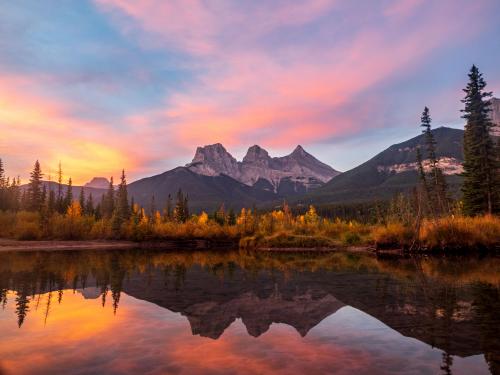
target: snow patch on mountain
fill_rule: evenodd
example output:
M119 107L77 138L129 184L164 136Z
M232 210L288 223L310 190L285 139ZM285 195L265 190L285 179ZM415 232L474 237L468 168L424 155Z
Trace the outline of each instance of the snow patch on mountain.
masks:
M438 161L438 165L442 170L445 175L452 175L461 174L463 171L463 165L458 159L450 157L441 157ZM417 170L417 162L407 163L389 165L377 166L378 172L399 173ZM428 172L431 170L431 163L429 159L427 159L422 162L425 171Z

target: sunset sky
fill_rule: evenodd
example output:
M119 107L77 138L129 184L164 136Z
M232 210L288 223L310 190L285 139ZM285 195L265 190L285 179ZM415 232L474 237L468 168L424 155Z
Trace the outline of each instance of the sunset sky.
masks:
M276 156L290 153L298 143L321 160L342 171L365 161L389 145L417 135L420 113L425 105L430 107L435 126L461 126L460 113L462 93L470 66L475 63L485 75L490 90L500 97L500 0L370 0L248 1L86 0L76 1L2 0L0 4L0 155L10 176L20 174L25 181L35 160L39 159L46 174L55 172L58 161L62 162L66 177L71 175L76 184L84 183L93 176L118 176L122 167L127 170L130 181L167 170L190 161L197 146L220 142L239 160L250 145L259 144Z

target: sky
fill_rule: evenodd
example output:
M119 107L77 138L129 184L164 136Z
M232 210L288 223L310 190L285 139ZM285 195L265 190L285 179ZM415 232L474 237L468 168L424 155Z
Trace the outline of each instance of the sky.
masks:
M460 108L468 71L473 63L483 72L490 91L500 97L500 0L307 0L226 1L222 0L82 0L76 1L0 0L0 158L5 162L7 174L27 180L35 160L40 160L46 178L54 176L60 160L65 178L72 177L75 184L82 184L94 176L118 176L125 167L129 181L163 172L191 160L197 146L221 142L235 158L241 159L250 145L259 144L275 156L287 155L299 144L316 157L343 172L369 159L390 145L418 135L419 118L424 106L430 106L434 126L461 127Z

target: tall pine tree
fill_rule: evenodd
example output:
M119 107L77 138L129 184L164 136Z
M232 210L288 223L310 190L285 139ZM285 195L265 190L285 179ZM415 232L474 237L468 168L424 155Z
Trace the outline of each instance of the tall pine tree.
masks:
M72 203L73 201L72 180L71 176L68 181L68 184L65 198L64 199L63 207L63 211L66 212Z
M120 230L122 224L130 218L130 209L128 200L127 183L124 169L122 171L121 178L117 193L116 202L116 206L115 211L113 217L113 228L116 233Z
M466 121L464 136L464 181L462 189L464 213L468 215L475 215L487 213L491 214L499 209L497 190L498 188L497 165L493 142L490 132L492 125L489 115L491 104L489 100L493 93L485 91L486 83L477 67L473 65L468 75L469 81L464 91L466 96L462 101L465 105L463 117Z
M443 171L439 166L439 161L436 154L436 142L431 127L431 120L429 108L425 107L421 117L421 127L423 127L423 132L425 139L426 150L430 168L430 176L428 188L430 201L434 211L440 214L448 213L448 203L447 186Z
M42 189L42 184L43 184L42 180L43 174L38 159L35 163L34 168L30 175L30 180L28 188L28 192L27 203L29 209L35 211L40 211L43 204Z

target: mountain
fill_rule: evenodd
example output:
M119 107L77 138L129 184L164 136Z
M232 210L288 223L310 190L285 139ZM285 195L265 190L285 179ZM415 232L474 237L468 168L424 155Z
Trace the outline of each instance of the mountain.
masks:
M338 176L316 190L295 199L293 203L315 204L338 203L348 203L388 199L392 198L396 193L407 191L416 185L418 179L416 161L416 146L425 146L424 135L420 135L407 141L391 146L366 162ZM458 192L461 178L458 174L462 172L463 152L463 130L441 127L433 130L436 143L436 154L452 191ZM424 160L424 167L428 167L428 162Z
M103 195L107 192L107 188L103 189L93 187L89 187L85 186L72 186L72 193L74 200L78 200L81 192L82 188L84 189L84 193L86 198L91 194L92 194L93 201L95 205L99 203ZM42 183L46 188L48 192L52 190L57 194L58 190L58 183L53 181L42 181ZM67 191L68 185L66 184L61 184L63 197L65 196ZM28 189L29 184L21 184L21 190L25 190Z
M223 204L228 208L239 209L243 207L250 207L261 202L273 200L278 197L276 193L267 189L256 186L248 186L224 174L211 176L196 173L185 167L179 167L161 174L136 181L128 185L129 196L133 197L136 202L146 208L150 207L153 195L157 209L165 207L169 193L174 201L179 188L189 196L189 208L194 212L205 210L211 211L217 209Z
M201 175L210 176L226 175L248 186L256 186L262 189L269 190L281 195L287 195L307 192L322 185L341 173L321 162L307 152L299 145L291 154L281 157L271 157L267 151L257 145L250 147L242 161L238 161L226 150L222 144L218 143L197 148L194 158L186 167L193 172Z
M94 177L91 181L86 183L84 186L84 188L89 188L104 189L108 189L110 183L108 179L103 177Z

